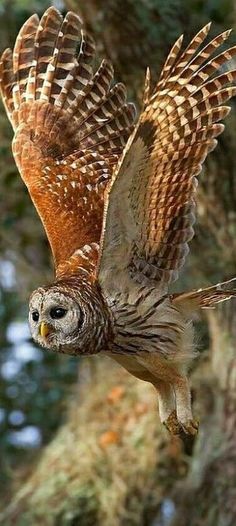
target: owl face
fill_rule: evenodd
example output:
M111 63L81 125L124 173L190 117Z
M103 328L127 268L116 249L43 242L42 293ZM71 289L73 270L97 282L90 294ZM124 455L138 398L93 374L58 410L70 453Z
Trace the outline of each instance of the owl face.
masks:
M105 336L109 321L104 318L104 309L100 308L98 301L96 307L91 313L90 307L93 297L90 302L88 294L86 298L76 290L68 290L64 291L62 287L53 285L45 288L39 288L31 295L29 307L29 323L32 336L35 341L42 347L55 351L73 355L78 354L92 354L98 352L105 343ZM93 347L97 337L97 331L99 331L100 349Z
M51 288L47 289L39 288L32 294L29 307L29 323L32 336L35 341L42 346L54 350L62 352L66 352L66 348L73 347L73 343L77 344L79 333L83 332L84 316L83 312L79 304L71 297Z

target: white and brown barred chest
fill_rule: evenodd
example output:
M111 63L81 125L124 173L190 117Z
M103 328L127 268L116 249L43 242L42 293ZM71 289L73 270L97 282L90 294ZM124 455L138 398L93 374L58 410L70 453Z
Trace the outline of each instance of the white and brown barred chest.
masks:
M112 312L114 320L114 339L110 346L110 350L112 354L132 354L144 351L158 353L167 359L182 360L190 359L193 355L193 332L192 323L184 317L182 313L173 305L170 298L167 294L163 295L156 288L143 286L136 291L135 298L130 296L118 295L114 298L107 301Z

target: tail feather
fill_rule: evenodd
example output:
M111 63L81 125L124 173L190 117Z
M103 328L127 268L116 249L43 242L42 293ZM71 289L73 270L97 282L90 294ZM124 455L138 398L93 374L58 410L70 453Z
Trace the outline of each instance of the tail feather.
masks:
M232 297L236 297L236 289L231 289L227 287L236 281L236 277L231 279L206 288L172 295L172 300L174 304L192 308L193 309L199 307L203 309L214 308L216 304L231 299Z

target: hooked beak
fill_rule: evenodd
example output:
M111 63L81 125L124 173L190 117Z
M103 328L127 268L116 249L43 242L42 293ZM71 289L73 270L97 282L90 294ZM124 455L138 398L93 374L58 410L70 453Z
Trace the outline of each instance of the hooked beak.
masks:
M41 337L46 338L50 332L50 328L49 327L46 323L42 322L41 322L39 330Z

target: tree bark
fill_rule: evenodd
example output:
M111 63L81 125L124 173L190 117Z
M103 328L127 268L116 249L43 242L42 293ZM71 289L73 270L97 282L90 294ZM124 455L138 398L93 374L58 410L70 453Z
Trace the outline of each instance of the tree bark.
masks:
M235 526L236 522L236 354L235 349L236 323L236 309L229 305L221 311L210 311L207 316L211 342L209 361L207 369L208 373L203 375L204 380L200 382L197 391L203 390L202 395L198 392L198 402L202 408L202 420L198 439L196 443L188 474L185 481L173 493L173 497L176 507L176 514L173 519L172 526L186 526L190 524L194 526ZM195 384L199 381L202 373L200 366L195 379ZM234 299L234 307L236 307L236 303Z

